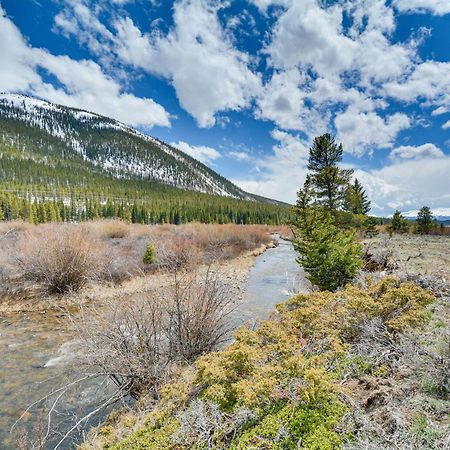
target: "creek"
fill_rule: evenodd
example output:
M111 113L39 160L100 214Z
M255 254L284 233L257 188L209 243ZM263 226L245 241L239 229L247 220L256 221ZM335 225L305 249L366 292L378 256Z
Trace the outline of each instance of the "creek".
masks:
M12 450L17 448L15 437L10 434L11 426L29 405L71 380L76 372L76 345L57 313L49 312L43 314L25 314L14 317L0 318L0 448L4 450ZM295 261L296 253L290 242L277 237L278 246L267 250L255 258L255 262L250 272L242 300L235 314L236 326L244 322L248 323L267 318L274 309L275 305L297 292L308 292L308 286L303 269ZM66 430L76 417L98 405L104 395L105 387L84 382L72 395L64 396L64 401L58 406L56 422L60 431ZM37 434L39 427L46 427L47 412L52 403L47 402L41 411L42 421L34 409L32 414L26 414L24 423L29 432ZM60 449L70 449L76 447L73 442L67 441ZM90 425L95 426L105 416L93 417Z

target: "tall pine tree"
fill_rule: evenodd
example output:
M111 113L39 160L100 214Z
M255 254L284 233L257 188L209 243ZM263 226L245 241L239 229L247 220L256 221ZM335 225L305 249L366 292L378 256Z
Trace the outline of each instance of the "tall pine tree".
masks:
M311 179L319 205L324 206L330 210L337 210L342 206L347 188L353 171L339 168L338 163L342 160L343 150L342 144L336 144L335 140L329 133L323 135L315 138L311 148L308 163L308 168L311 173Z

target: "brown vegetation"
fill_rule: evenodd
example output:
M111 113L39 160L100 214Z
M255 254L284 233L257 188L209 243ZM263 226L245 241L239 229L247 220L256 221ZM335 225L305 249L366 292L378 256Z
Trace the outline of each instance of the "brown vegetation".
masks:
M262 226L188 224L179 226L171 225L158 225L154 226L132 225L115 219L82 224L49 224L34 226L20 222L0 223L0 277L2 281L0 296L21 298L38 294L64 294L77 291L90 282L110 281L120 283L129 278L154 271L179 271L191 270L200 265L234 258L247 251L254 250L271 242L271 237L266 227ZM144 263L143 258L149 245L155 249L155 262L151 264Z
M235 304L234 298L229 293L217 273L212 273L208 270L205 277L190 275L181 276L174 274L172 285L163 291L155 291L136 298L110 302L100 310L92 309L81 309L81 314L72 318L82 345L84 361L90 372L98 368L99 374L109 376L124 394L129 394L136 399L143 395L158 398L160 387L166 383L177 366L189 364L203 354L212 351L229 336L230 326L228 318Z
M82 288L88 281L98 279L103 275L107 265L107 259L104 246L97 236L87 231L84 227L71 225L64 227L57 227L50 225L44 225L36 229L25 231L18 240L16 260L24 280L38 283L45 294L64 294L70 292L75 292Z
M108 238L115 239L123 238L130 233L130 226L126 223L120 220L115 220L112 219L108 220L103 220L89 224L89 228L96 230L100 235Z

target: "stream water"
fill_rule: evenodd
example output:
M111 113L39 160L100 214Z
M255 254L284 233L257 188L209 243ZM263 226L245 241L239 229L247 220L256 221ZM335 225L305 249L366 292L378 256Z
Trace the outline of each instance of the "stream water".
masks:
M274 309L275 305L287 299L296 293L306 293L309 289L309 284L306 279L304 270L299 265L296 261L297 254L290 242L277 237L278 247L268 249L262 254L256 258L254 265L251 270L245 291L243 300L237 311L239 317L242 322L250 322L267 318Z
M10 434L10 428L27 406L73 378L76 362L75 344L71 339L57 315L48 313L44 315L24 315L19 318L0 318L0 450L11 450L16 448L15 437ZM268 317L276 304L286 299L295 292L306 292L308 287L303 270L295 261L296 254L291 244L287 241L278 238L278 246L268 250L256 258L255 263L250 273L243 300L236 313L237 322L250 322ZM85 384L81 390L65 398L59 409L58 419L61 424L61 429L67 428L75 416L88 409L103 396L105 390L92 385ZM42 411L42 425L36 419L36 412L24 422L32 434L37 433L36 427L46 426L46 412L44 407ZM61 449L73 448L75 444L68 442Z

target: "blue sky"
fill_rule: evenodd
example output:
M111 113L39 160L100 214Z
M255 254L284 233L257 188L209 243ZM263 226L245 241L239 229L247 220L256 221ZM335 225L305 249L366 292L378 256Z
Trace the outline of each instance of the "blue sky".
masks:
M204 162L248 191L291 202L304 180L309 146L316 135L331 131L345 147L344 165L355 169L355 173L365 186L372 201L374 214L387 215L396 210L413 211L427 204L439 214L450 214L450 0L321 0L176 0L0 0L0 91L25 93L59 103L94 111L120 120L175 145Z

